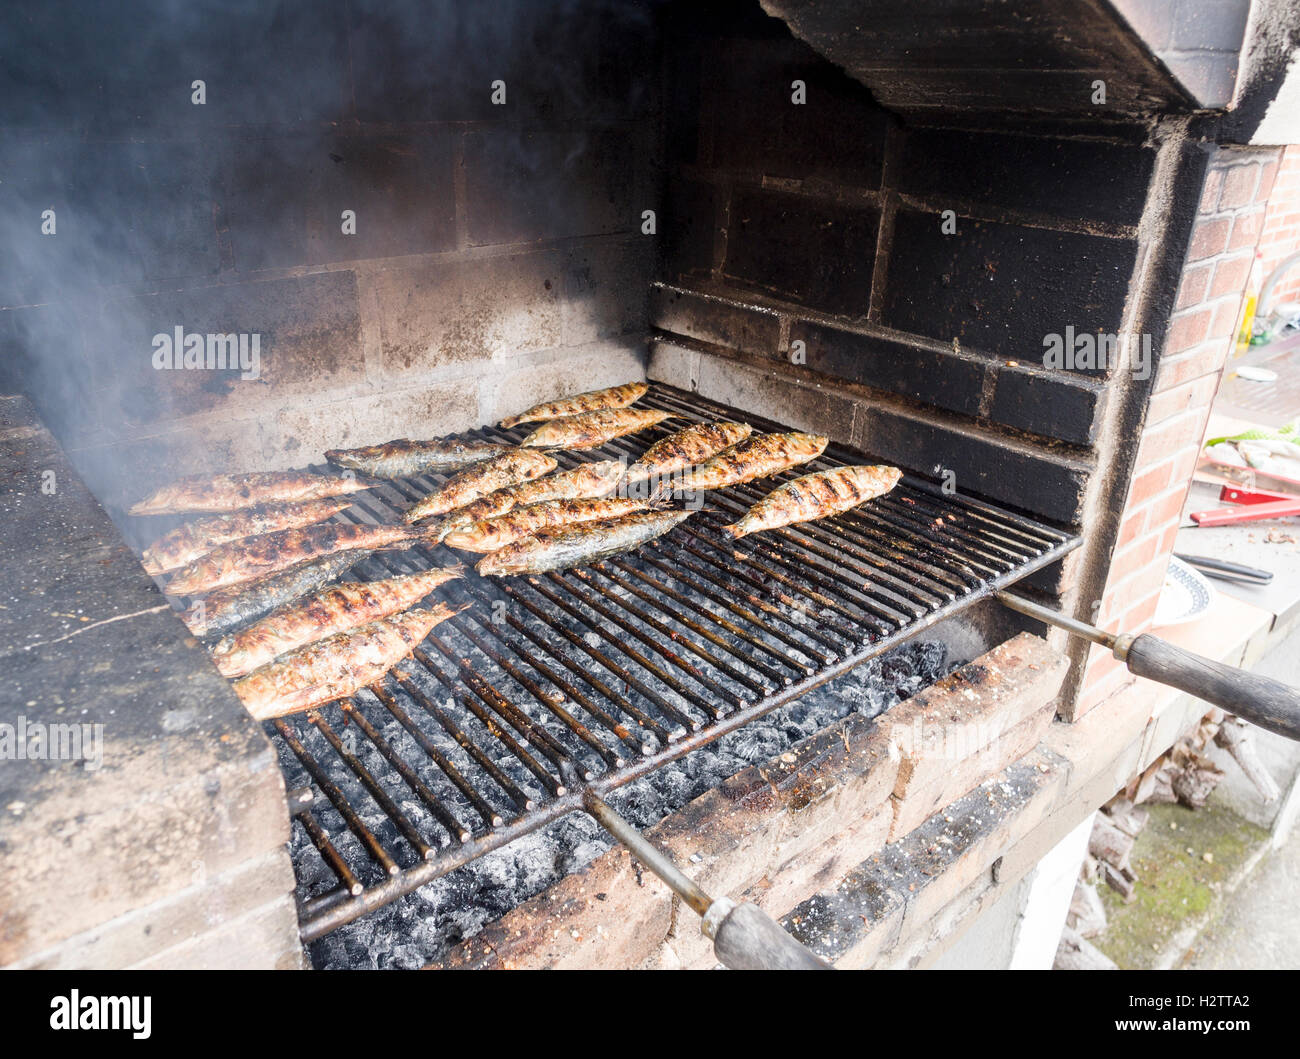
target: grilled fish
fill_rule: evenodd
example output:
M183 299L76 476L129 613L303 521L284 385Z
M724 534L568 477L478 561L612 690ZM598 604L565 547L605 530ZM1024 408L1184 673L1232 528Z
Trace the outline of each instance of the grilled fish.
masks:
M345 450L326 450L325 457L332 465L356 470L379 478L402 478L434 471L456 471L506 451L512 446L478 440L449 437L422 441L399 439L381 444Z
M236 540L289 528L294 528L321 522L350 505L351 500L325 499L271 506L266 508L205 517L172 530L144 550L141 560L147 572L154 575L175 569L207 553L217 546Z
M444 539L451 531L481 520L494 518L518 507L554 500L571 500L601 497L613 491L624 476L623 462L610 460L587 463L570 470L544 476L519 485L499 490L449 513L439 532L439 538Z
M463 567L450 567L370 582L348 582L328 587L301 601L281 608L247 628L222 639L212 650L212 657L219 671L227 677L242 677L281 655L317 640L402 611L414 605L445 582L463 576Z
M751 437L716 455L685 474L673 487L681 492L716 489L765 477L816 458L824 451L829 439L825 437L798 432L783 434L770 434Z
M509 428L522 423L549 420L591 411L627 407L648 392L648 385L644 383L632 383L605 389L587 392L553 402L539 404L518 415L507 417L500 422L501 428Z
M434 515L444 514L469 504L486 495L539 477L553 470L557 465L555 460L546 454L518 449L511 449L451 477L443 486L424 497L405 512L404 519L408 524Z
M131 515L235 511L263 504L321 499L360 491L370 487L350 476L331 476L298 471L189 476L161 488L129 509Z
M279 606L290 602L327 583L370 555L368 549L352 549L332 554L324 558L300 563L281 573L270 575L210 594L196 601L181 616L193 635L202 636L221 634L262 617Z
M614 498L608 499L555 500L517 507L503 515L462 525L446 534L442 542L458 550L488 553L545 528L570 525L627 515L647 508L646 501Z
M732 422L695 423L653 444L636 462L629 466L627 476L629 482L641 481L651 477L663 478L678 470L698 464L749 437L753 429L751 425Z
M722 527L723 531L733 538L794 523L815 520L843 512L890 491L902 477L902 471L895 467L879 465L858 465L838 468L803 476L777 488L755 504L736 523Z
M406 525L330 524L279 531L226 544L181 568L165 586L166 594L173 596L190 595L251 580L264 574L276 572L306 560L345 550L361 548L369 550L405 546L425 536Z
M502 576L545 572L598 561L611 555L630 550L669 531L694 513L674 510L643 512L568 526L544 529L507 545L478 562L475 569L483 576Z
M431 608L415 608L392 617L373 620L348 631L335 634L291 652L237 680L232 686L254 718L261 720L302 711L351 694L380 678L418 646L433 628L462 609L439 604Z
M532 432L520 444L525 447L544 448L583 449L598 447L612 439L645 429L671 417L673 413L650 409L632 409L624 408L585 412L550 421Z

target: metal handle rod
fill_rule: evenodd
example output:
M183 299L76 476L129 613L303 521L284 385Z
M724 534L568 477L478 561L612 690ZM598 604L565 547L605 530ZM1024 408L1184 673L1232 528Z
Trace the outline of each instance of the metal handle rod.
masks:
M1206 658L1180 648L1150 634L1112 634L1000 590L996 595L1000 602L1012 609L1106 647L1136 675L1167 685L1222 708L1259 726L1293 740L1300 740L1300 691L1277 680Z
M584 793L584 807L599 823L702 918L701 930L714 941L715 954L724 965L734 969L828 969L828 965L804 946L755 905L748 903L739 904L725 897L713 900L692 880L679 870L673 862L589 788Z

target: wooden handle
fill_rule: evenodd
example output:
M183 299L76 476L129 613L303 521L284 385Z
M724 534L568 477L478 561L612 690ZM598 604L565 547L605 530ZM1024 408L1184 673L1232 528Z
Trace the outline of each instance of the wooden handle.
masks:
M1218 706L1261 727L1293 740L1300 740L1300 691L1276 680L1210 660L1179 648L1155 636L1144 634L1136 637L1129 646L1125 657L1130 671L1137 675L1173 687Z
M719 961L729 968L741 970L826 970L830 967L756 906L749 903L735 904L713 929L714 949Z

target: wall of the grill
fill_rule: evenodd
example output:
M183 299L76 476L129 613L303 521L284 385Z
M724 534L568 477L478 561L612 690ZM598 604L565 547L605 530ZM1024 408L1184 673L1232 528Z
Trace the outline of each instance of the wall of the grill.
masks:
M1078 521L1104 410L1109 370L1058 370L1044 364L1045 340L1051 335L1123 332L1134 281L1148 244L1140 227L1156 171L1157 149L1146 128L1128 124L996 124L990 119L959 119L961 127L945 128L901 121L875 104L868 91L748 4L739 4L711 22L684 11L669 28L669 171L662 280L652 305L652 322L668 340L655 362L667 382L707 384L710 368L676 350L736 351L753 366L794 380L833 381L846 393L883 398L850 406L824 390L802 400L838 434L849 424L858 445L921 470L950 466L965 485L1065 521ZM720 399L733 400L735 389L762 390L762 383L729 365L711 372ZM956 235L941 228L945 209L955 214ZM793 103L794 81L805 85L806 103ZM801 341L806 363L790 363ZM789 395L788 384L768 388Z
M535 398L640 377L651 261L640 213L655 206L658 115L654 4L514 0L485 7L455 1L288 0L213 4L141 0L125 5L6 4L1 49L13 76L0 95L0 238L8 266L0 279L0 384L30 393L98 494L114 502L179 472L302 465L330 447L474 427ZM243 381L235 371L154 370L153 335L186 332L260 334L260 377ZM53 209L56 233L42 235L43 211ZM343 234L343 210L356 213L355 235ZM205 81L206 103L191 102L196 79ZM504 82L505 104L491 102L496 81Z

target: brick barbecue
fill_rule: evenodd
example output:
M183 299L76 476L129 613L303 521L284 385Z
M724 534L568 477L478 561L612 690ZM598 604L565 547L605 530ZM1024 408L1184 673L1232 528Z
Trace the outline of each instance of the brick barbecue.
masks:
M140 3L160 31L146 42L105 12L79 24L20 4L3 48L15 61L95 70L93 95L30 79L4 102L3 239L18 265L0 278L0 504L8 518L0 650L4 721L102 726L102 762L0 761L0 966L256 966L709 967L718 959L687 902L581 812L594 792L624 815L708 893L754 903L823 958L843 966L922 965L1179 733L1179 718L1146 716L1120 694L1135 678L1115 657L995 602L1006 586L1067 615L1134 635L1150 627L1183 504L1287 141L1266 129L1298 18L1278 3L1226 3L1192 24L1175 4L1049 0L1027 21L992 3L959 20L950 2L805 0L496 5L491 19L464 1L280 3L271 15L233 5L219 31L169 4ZM629 559L498 593L471 582L446 594L476 606L428 639L416 673L290 722L255 723L136 560L150 531L125 513L132 502L179 475L320 466L325 450L466 431L517 441L491 424L538 401L645 378L648 406L825 433L833 459L896 463L907 477L882 512L737 546L730 562L708 518ZM158 366L158 336L256 336L257 361L221 371ZM376 488L340 521L389 521L437 477ZM366 579L451 560L419 548L367 564ZM603 452L632 459L668 425ZM719 495L722 512L760 497L756 485ZM163 40L185 85L149 62ZM493 603L510 616L495 640Z

